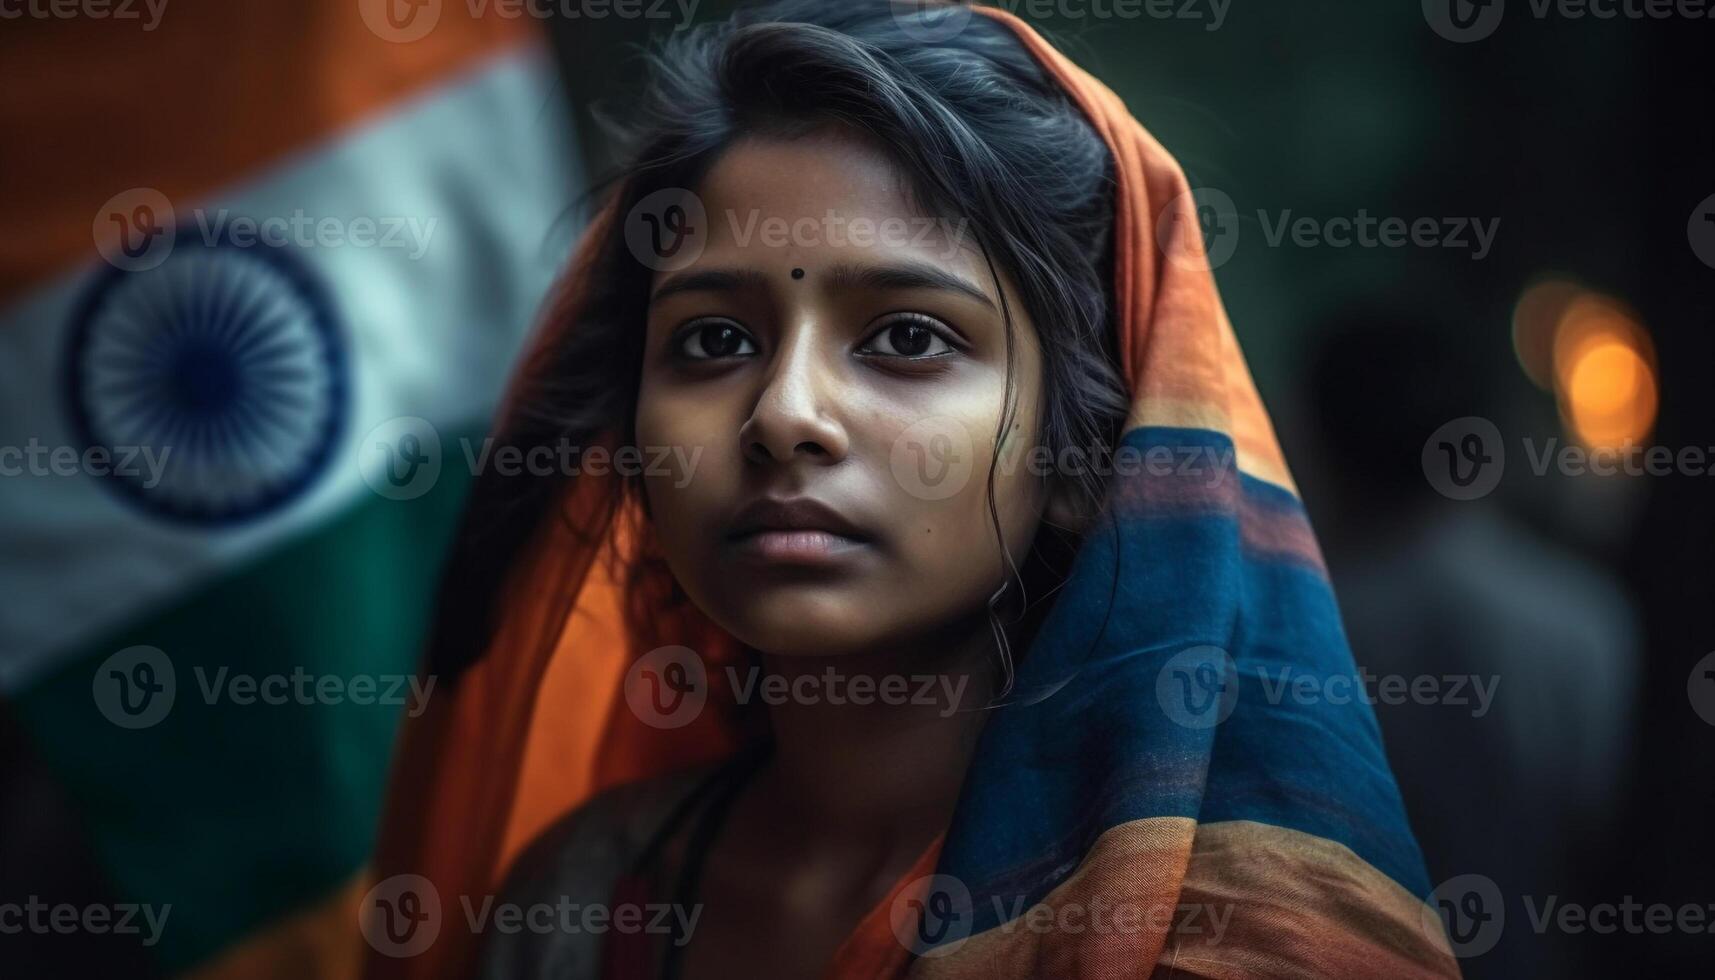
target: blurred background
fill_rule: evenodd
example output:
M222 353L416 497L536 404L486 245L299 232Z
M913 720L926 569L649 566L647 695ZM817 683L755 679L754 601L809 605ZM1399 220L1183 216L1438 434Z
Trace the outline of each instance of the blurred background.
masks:
M579 202L614 160L601 120L624 115L641 44L732 10L730 3L273 0L0 1L0 651L0 972L7 976L354 976L354 918L397 721L428 693L409 688L438 560L470 475L458 439L480 437L545 290L588 214ZM1715 148L1706 57L1715 44L1709 6L1443 0L1400 3L1006 2L1116 90L1188 170L1223 294L1322 541L1359 665L1376 680L1377 714L1461 964L1469 976L1706 976L1715 957L1715 626L1715 385ZM170 461L133 449L169 441L183 452ZM135 930L111 928L130 906Z

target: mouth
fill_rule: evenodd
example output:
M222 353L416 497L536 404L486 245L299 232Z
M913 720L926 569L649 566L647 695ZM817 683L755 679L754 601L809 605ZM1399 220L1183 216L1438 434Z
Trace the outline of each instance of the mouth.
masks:
M827 505L809 498L778 499L761 498L742 508L732 523L724 542L736 559L767 564L818 566L837 565L869 549L875 542L875 537L851 520Z

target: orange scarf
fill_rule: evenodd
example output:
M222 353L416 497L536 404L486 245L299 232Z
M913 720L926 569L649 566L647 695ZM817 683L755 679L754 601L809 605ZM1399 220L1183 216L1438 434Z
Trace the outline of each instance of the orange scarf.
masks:
M1082 800L1034 814L1015 836L984 832L1019 810L991 805L988 793L1037 792L1005 787L1011 754L1049 753L1039 732L1098 740L1109 733L1064 733L1035 722L1054 702L995 717L951 830L841 947L829 975L843 978L917 976L1143 976L1171 962L1177 975L1238 976L1305 970L1323 975L1452 976L1457 968L1422 899L1428 889L1366 705L1290 720L1291 706L1261 704L1240 675L1254 657L1238 636L1316 669L1351 670L1317 547L1205 260L1194 201L1182 170L1109 89L1069 61L1016 17L990 7L977 10L1007 26L1089 119L1113 156L1115 179L1113 319L1121 365L1133 396L1128 441L1225 447L1235 472L1219 486L1197 488L1147 476L1113 487L1110 508L1141 537L1180 520L1217 578L1184 584L1216 629L1212 638L1159 636L1154 624L1111 617L1104 643L1123 627L1126 668L1147 677L1133 712L1137 729L1114 733L1113 746L1176 746L1163 787ZM451 896L492 894L518 851L547 825L605 788L725 757L744 739L732 698L712 668L708 707L688 726L667 731L643 725L624 705L627 669L642 653L671 643L692 647L717 667L738 655L738 644L697 612L661 612L662 581L634 583L606 559L650 548L647 526L633 510L596 526L613 484L581 477L510 578L496 633L482 658L403 730L375 863L378 875L422 874L451 908ZM1228 910L1230 920L1214 944L1191 933L1183 915L1123 934L1042 935L984 919L955 956L914 958L895 938L898 911L937 867L960 875L980 904L1008 890L1054 908L1100 895L1172 910L1194 902ZM1186 684L1224 668L1240 693L1232 718L1207 730L1162 718L1155 678L1175 678L1173 662L1216 641L1229 653L1185 667ZM463 976L472 958L474 936L447 927L429 951L411 958L370 957L372 977ZM1038 640L1019 678L1106 677L1100 697L1126 696L1135 677L1104 660L1068 668L1061 650ZM536 346L536 358L577 321L580 278L614 217L609 208L590 229ZM1267 758L1278 739L1301 739L1314 771L1222 761ZM998 854L996 836L1039 839L1064 859L1024 876L1040 853ZM1300 778L1331 800L1300 815L1275 810ZM1146 553L1172 561L1170 548L1153 546Z

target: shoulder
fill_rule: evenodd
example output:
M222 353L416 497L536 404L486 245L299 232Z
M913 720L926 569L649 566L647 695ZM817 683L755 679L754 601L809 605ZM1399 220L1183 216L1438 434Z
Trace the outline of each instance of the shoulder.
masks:
M535 894L535 887L587 878L591 865L631 864L671 814L713 771L713 767L701 767L605 790L549 826L520 853L510 868L503 893L524 895Z
M715 770L703 767L608 789L553 823L530 843L513 862L491 908L480 944L483 950L480 971L482 977L595 977L600 959L602 936L564 926L582 921L577 908L610 903L615 882L631 869L664 823ZM519 928L502 932L494 915L503 911Z

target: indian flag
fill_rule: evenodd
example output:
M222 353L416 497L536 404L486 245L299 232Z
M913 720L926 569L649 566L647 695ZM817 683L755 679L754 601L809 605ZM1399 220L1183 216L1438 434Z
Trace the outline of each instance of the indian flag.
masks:
M402 686L419 654L438 563L470 476L461 439L480 438L517 350L576 231L566 220L581 187L556 78L533 21L472 14L485 5L306 0L277 3L175 0L168 4L39 4L41 19L0 30L0 193L6 195L0 264L0 717L22 736L29 772L41 774L78 825L66 831L87 853L46 856L94 867L116 902L170 910L142 954L151 973L196 977L355 976L362 950L357 914L396 725L429 691ZM30 937L0 935L0 974L18 965L6 952Z

